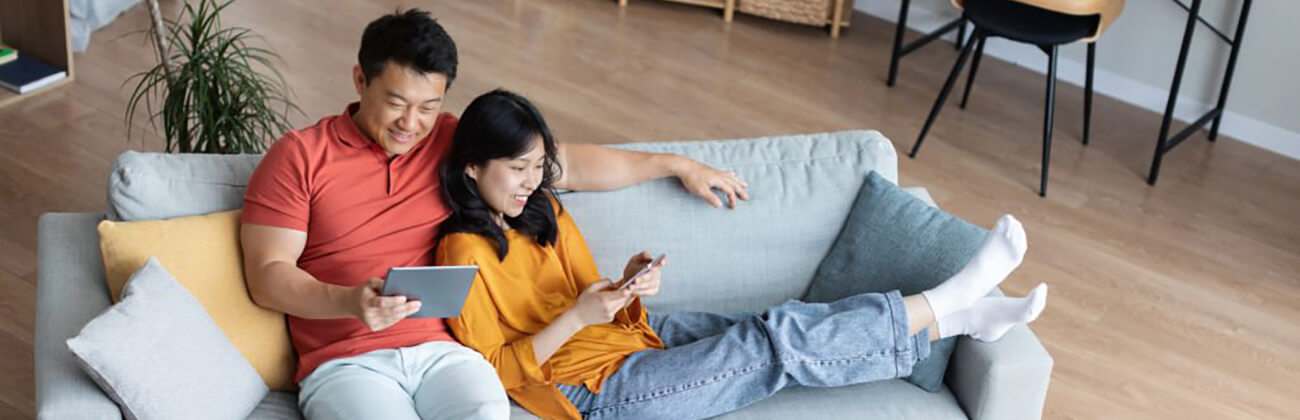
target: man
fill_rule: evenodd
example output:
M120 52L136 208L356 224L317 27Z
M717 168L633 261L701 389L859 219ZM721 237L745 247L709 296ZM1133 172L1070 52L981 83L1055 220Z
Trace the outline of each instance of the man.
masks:
M300 384L299 406L310 419L407 418L508 418L508 401L493 369L480 355L453 341L442 319L407 319L420 305L401 296L381 297L382 277L391 266L431 266L438 226L450 213L438 184L437 168L446 153L458 119L440 111L444 94L456 76L457 54L453 40L425 11L412 10L384 16L366 26L352 79L361 101L348 105L343 114L324 118L313 126L289 132L272 146L248 183L241 232L249 290L257 304L288 314L290 332L299 360L295 381ZM748 198L746 184L736 176L678 156L619 151L595 146L565 145L558 152L564 172L556 188L579 190L617 189L658 177L677 176L688 190L719 208L722 204L712 189L724 192L730 206Z

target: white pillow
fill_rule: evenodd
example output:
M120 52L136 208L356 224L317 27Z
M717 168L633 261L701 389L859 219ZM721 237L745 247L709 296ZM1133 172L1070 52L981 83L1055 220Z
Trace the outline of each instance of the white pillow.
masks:
M89 322L77 336L67 340L67 345L89 375L109 397L117 403L127 419L245 419L269 391L263 380L226 337L197 299L168 273L155 258L151 259L127 281L119 302Z

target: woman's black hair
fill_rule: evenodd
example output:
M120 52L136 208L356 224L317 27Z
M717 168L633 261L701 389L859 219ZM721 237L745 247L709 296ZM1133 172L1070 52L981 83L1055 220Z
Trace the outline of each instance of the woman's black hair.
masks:
M439 237L458 232L479 234L492 240L498 245L498 257L503 261L508 252L508 242L501 227L493 221L493 210L481 198L476 182L466 174L466 168L473 164L483 168L489 160L504 158L516 158L531 151L535 140L540 137L545 152L542 181L529 197L521 214L516 217L506 217L507 224L519 232L532 237L542 246L555 244L558 230L554 210L549 197L554 195L553 184L560 177L561 169L557 159L557 145L540 112L524 97L502 89L497 89L475 98L461 116L447 157L441 167L439 175L445 200L451 208L452 214L442 225Z

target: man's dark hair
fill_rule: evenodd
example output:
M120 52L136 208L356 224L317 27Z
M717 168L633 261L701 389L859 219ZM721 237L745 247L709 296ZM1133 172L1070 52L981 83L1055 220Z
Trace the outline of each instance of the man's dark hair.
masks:
M417 70L422 73L439 73L446 76L448 88L455 78L458 61L457 50L454 42L439 23L425 11L417 9L409 9L380 17L367 25L363 33L358 58L360 66L368 84L383 72L388 61L391 60L399 65Z

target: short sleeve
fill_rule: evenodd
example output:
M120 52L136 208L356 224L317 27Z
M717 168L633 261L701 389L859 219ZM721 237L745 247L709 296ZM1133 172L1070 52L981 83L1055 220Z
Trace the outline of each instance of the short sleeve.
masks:
M306 231L310 214L309 205L310 196L306 150L298 137L291 132L273 144L249 179L244 200L243 223L264 225Z

